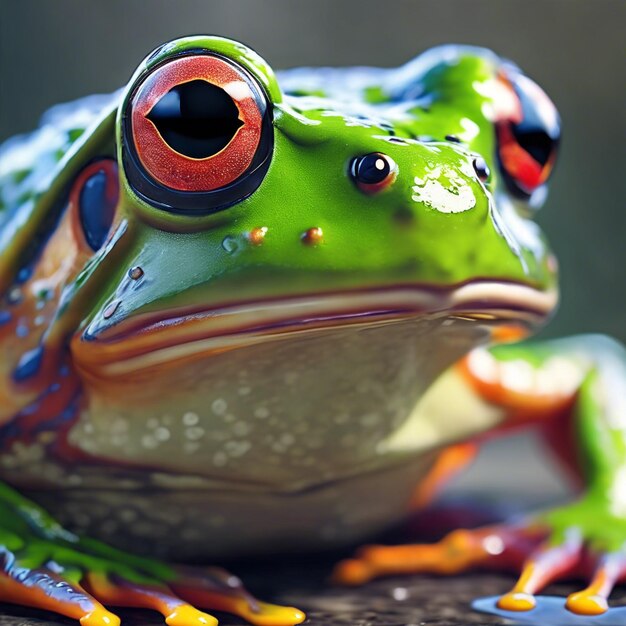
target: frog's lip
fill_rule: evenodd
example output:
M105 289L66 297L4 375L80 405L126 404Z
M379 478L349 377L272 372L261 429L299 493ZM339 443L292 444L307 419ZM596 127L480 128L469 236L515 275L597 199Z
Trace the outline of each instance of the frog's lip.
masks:
M289 334L350 325L368 325L391 322L412 317L431 316L456 317L491 324L505 322L530 329L543 323L556 306L558 298L557 290L542 290L524 283L482 280L465 282L449 288L414 283L347 291L284 296L271 299L238 302L213 308L181 308L133 316L101 331L91 326L73 339L72 348L77 362L84 368L114 375L181 360L192 356L219 352L250 345Z

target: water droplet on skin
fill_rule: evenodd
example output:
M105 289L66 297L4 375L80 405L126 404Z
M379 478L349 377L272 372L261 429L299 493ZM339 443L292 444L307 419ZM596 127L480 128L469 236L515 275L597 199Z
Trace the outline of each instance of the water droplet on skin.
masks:
M239 248L239 243L236 237L229 235L224 238L222 242L222 247L227 253L232 254L236 252Z
M0 311L0 326L6 324L11 321L12 317L11 313L8 311Z
M182 419L183 423L187 426L195 426L199 421L199 415L193 412L188 412L183 415Z
M129 270L128 275L132 280L137 280L141 278L144 274L144 273L143 269L139 266L135 266Z
M103 314L104 319L109 319L115 314L119 307L121 303L119 300L118 300L111 303L104 309Z
M22 290L18 287L14 287L9 290L7 297L7 301L11 304L18 304L22 299Z
M223 415L226 411L228 406L226 401L221 398L217 398L219 399L214 400L211 406L212 412L217 415Z

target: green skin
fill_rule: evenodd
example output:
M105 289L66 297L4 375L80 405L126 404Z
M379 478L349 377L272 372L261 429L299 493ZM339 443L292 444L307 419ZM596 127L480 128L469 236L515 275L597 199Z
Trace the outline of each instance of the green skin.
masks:
M270 66L242 44L214 37L180 39L163 47L140 66L123 95L104 108L99 123L87 133L81 123L58 124L57 141L31 155L32 168L41 170L34 185L29 166L11 169L1 152L0 208L5 216L0 244L3 282L7 289L21 265L26 244L41 228L55 200L91 158L116 151L120 169L120 219L126 222L126 233L104 245L67 286L41 344L57 348L87 328L103 332L140 315L189 307L307 295L323 292L347 293L357 289L419 283L446 289L473 279L513 281L546 293L557 287L548 244L532 219L532 210L509 197L498 168L493 123L486 113L494 103L487 86L499 70L499 58L483 50L454 47L455 61L439 60L387 71L348 69L325 74L284 74L285 96ZM121 117L137 79L174 54L200 48L219 53L246 68L265 90L273 111L274 153L268 172L256 191L237 204L210 216L175 215L156 208L139 198L129 184L122 164ZM626 544L626 510L618 497L626 490L626 417L619 413L620 398L611 381L626 384L626 355L621 347L604 337L578 337L566 340L499 346L491 350L498 360L521 359L537 368L554 355L565 356L586 374L575 403L576 438L586 486L580 500L539 516L553 531L553 542L558 545L574 527L597 553L618 553ZM37 568L52 558L66 567L64 577L77 583L85 570L115 573L134 581L171 580L176 574L168 565L133 557L66 532L41 509L6 485L0 485L0 544L16 554L22 567ZM397 164L397 180L385 191L369 195L360 190L348 174L351 159L374 151L386 154ZM128 267L141 266L147 276L160 277L136 290L126 290ZM392 99L413 80L419 82L428 104ZM429 180L450 193L431 204L414 188ZM483 184L471 170L474 155L482 155L492 172ZM322 244L303 246L301 234L315 226L325 232ZM268 229L264 245L250 246L244 234L261 225ZM470 209L450 213L463 193L475 200ZM112 316L105 316L106 306L124 293L123 303ZM389 142L389 127L406 144ZM445 135L457 135L460 144L443 140ZM424 136L434 137L433 142L413 139Z

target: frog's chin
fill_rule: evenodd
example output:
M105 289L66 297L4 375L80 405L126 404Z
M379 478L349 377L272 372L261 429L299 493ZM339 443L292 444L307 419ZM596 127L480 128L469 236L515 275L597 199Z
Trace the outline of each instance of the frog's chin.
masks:
M514 282L481 280L463 283L447 289L418 284L390 286L349 291L320 293L235 303L210 309L184 308L129 318L104 331L91 335L88 330L75 336L71 344L75 361L81 369L112 377L188 360L269 341L286 339L295 334L312 333L322 330L348 326L361 327L392 323L412 318L460 318L479 323L494 329L514 329L513 336L518 337L526 335L545 322L557 304L557 290L542 290L529 285Z

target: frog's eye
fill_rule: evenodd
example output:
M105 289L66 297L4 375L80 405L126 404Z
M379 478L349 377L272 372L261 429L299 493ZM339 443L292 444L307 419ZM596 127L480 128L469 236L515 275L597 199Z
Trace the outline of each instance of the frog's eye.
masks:
M191 214L206 214L225 208L249 195L257 188L268 168L273 144L271 113L263 90L246 70L227 59L216 55L195 53L176 57L153 70L139 83L131 97L124 116L125 165L130 183L137 192L152 204L173 212Z
M350 165L350 174L359 189L367 194L376 193L386 188L392 184L397 176L398 168L397 164L389 156L377 152L354 158Z
M82 242L82 247L95 251L99 250L108 238L114 219L119 197L118 168L115 160L106 158L96 161L90 164L79 174L70 191L70 204L73 208L73 230L77 239Z
M498 147L498 159L508 188L513 194L522 199L528 200L533 193L547 182L555 164L560 135L560 120L554 104L538 85L516 69L499 78L512 93L511 106L496 122L496 131Z

